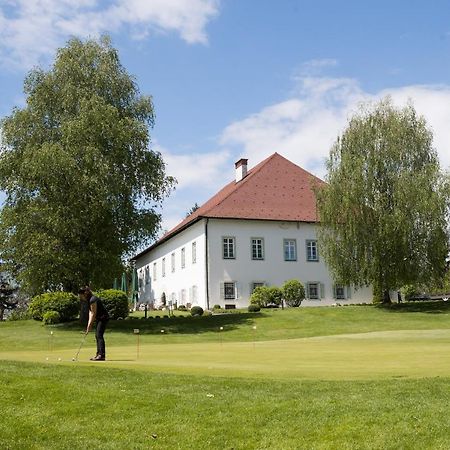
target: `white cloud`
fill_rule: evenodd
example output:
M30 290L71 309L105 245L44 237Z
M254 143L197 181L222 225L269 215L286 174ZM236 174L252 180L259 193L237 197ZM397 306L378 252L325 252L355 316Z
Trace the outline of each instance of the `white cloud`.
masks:
M450 165L450 135L447 130L450 119L450 86L411 86L394 89L386 89L374 94L365 93L356 80L347 78L307 77L297 77L298 87L291 98L267 107L243 120L232 123L224 129L221 138L221 144L231 146L243 157L248 157L252 166L271 154L277 152L322 178L326 175L324 162L335 139L342 132L351 116L357 109L361 102L377 100L387 95L391 96L395 104L403 107L410 99L419 114L423 115L434 132L434 142L444 169Z
M177 178L177 190L181 190L197 186L201 186L204 188L215 188L231 180L234 174L230 171L224 171L224 167L228 167L228 161L231 156L227 150L223 150L215 152L205 153L175 154L157 144L153 147L161 153L166 164L166 173Z
M218 14L220 0L111 0L105 4L98 0L9 0L0 7L0 65L12 67L29 67L52 54L54 50L72 35L83 37L96 36L105 32L124 32L136 39L143 39L150 33L161 33L174 32L179 34L182 39L189 43L208 43L205 28L208 22Z

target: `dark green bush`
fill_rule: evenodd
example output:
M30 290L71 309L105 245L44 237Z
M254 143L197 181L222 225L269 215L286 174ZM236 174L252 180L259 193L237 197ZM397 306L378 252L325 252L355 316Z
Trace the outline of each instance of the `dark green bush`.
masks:
M60 315L58 311L48 311L43 314L43 323L47 325L55 324L60 323Z
M255 304L250 304L248 307L248 311L251 312L259 312L261 308L257 305Z
M269 294L269 300L268 305L277 305L277 306L281 305L282 300L283 296L282 290L278 287L274 286L272 286L268 288Z
M121 318L124 319L129 315L128 299L126 293L120 290L108 289L106 290L100 290L95 293L102 301L109 314L111 319L117 319Z
M305 298L305 290L303 285L299 280L293 279L285 282L282 288L283 297L287 305L292 307L296 307L300 306L302 302Z
M180 311L187 311L187 309L185 305L179 305L177 309Z
M221 309L221 306L219 304L216 304L213 306L213 310L220 309Z
M75 320L79 314L80 304L78 298L73 293L65 292L52 292L48 293L42 294L33 298L30 304L29 309L30 314L33 319L42 321L44 314L48 311L56 311L59 313L61 322L65 322Z
M204 312L203 308L202 308L199 306L193 306L190 311L191 315L194 316L202 316Z

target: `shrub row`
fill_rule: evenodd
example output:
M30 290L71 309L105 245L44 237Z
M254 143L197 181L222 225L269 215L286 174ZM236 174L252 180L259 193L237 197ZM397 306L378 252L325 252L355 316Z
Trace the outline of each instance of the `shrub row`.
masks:
M46 324L52 324L74 320L78 317L80 309L80 302L77 296L72 293L66 292L51 292L35 296L32 300L29 306L29 314L33 319L42 321ZM128 315L128 299L126 294L122 291L118 290L109 289L107 290L100 290L94 294L102 299L104 305L112 319L126 318Z
M255 305L261 308L272 306L281 306L283 299L287 306L295 307L300 306L305 297L305 290L303 284L299 281L294 279L285 282L281 288L274 286L260 286L255 289L250 298L250 305Z

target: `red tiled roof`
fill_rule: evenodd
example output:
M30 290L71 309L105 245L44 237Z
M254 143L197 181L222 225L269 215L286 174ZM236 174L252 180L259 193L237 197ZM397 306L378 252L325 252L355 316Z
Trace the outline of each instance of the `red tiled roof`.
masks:
M223 218L269 220L309 222L317 222L316 199L313 190L313 185L323 185L323 181L278 154L276 152L249 171L245 177L239 182L232 181L194 212L166 234L156 243L145 251L141 255L201 218Z

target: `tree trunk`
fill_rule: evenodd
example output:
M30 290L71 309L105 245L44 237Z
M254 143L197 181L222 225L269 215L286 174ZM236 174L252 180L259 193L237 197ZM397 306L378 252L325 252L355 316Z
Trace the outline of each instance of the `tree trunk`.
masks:
M390 304L391 302L390 296L389 294L389 290L387 289L386 288L383 292L383 299L382 303L385 304Z

